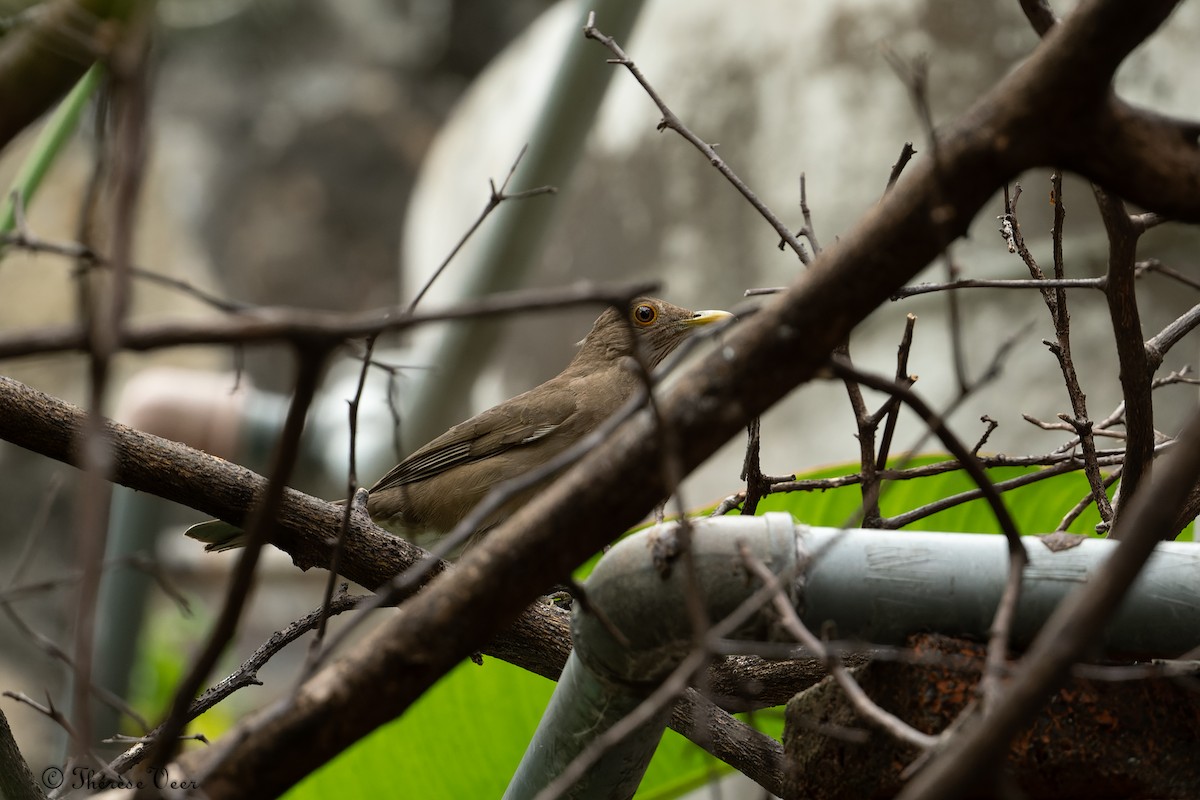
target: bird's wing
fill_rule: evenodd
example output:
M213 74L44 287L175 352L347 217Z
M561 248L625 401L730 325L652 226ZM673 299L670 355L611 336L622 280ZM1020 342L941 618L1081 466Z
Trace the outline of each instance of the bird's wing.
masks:
M544 385L534 392L527 392L488 410L450 429L413 453L381 478L370 491L374 493L387 488L414 483L439 474L457 466L487 458L514 448L530 445L546 437L562 426L576 410L577 404L574 392Z

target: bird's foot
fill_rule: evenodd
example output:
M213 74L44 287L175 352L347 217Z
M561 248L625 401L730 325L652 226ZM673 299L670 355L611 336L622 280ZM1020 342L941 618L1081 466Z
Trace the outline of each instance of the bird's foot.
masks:
M574 602L574 597L569 589L564 586L557 586L553 592L545 596L544 600L548 605L570 611Z

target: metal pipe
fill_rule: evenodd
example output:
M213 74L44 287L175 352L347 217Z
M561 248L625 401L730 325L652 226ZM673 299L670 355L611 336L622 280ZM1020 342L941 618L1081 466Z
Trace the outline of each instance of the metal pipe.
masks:
M540 724L504 796L506 800L532 798L597 737L632 711L689 652L697 635L687 611L688 575L678 562L664 575L657 554L674 545L675 525L654 527L617 543L600 561L585 584L589 606L602 610L611 627L594 614L581 613L577 604L572 619L574 648ZM751 575L742 567L738 549L742 542L775 572L789 572L795 567L796 541L791 517L785 513L758 517L729 517L696 523L691 546L707 615L714 620L729 614L754 590ZM574 798L609 798L632 797L668 721L670 707L608 752L566 796ZM766 637L771 615L759 613L734 634L746 637ZM626 638L626 644L614 638L614 628Z
M837 636L898 645L914 632L931 631L968 637L984 637L989 630L1007 573L1007 546L1001 536L900 531L849 530L796 526L802 552L817 555L805 572L803 619L813 630L828 622L836 626ZM1166 542L1159 545L1106 630L1103 642L1109 652L1173 658L1200 643L1200 547L1193 543ZM1119 543L1105 539L1085 539L1071 549L1052 553L1037 536L1022 538L1029 557L1013 627L1012 642L1018 648L1028 645L1055 607L1078 585L1086 582Z
M727 517L693 521L692 541L699 599L709 620L719 620L759 588L744 567L737 548L742 544L786 580L791 600L811 630L833 625L839 637L895 644L922 630L979 638L986 636L1001 595L1008 566L1007 547L1003 537L971 534L817 528L795 524L787 513L757 517ZM511 800L534 797L601 734L635 708L695 645L684 570L677 564L664 576L659 555L675 536L675 524L655 527L621 541L600 562L585 586L592 615L577 605L573 615L575 651L505 796ZM1200 544L1167 542L1160 544L1107 630L1104 642L1110 651L1172 658L1200 644L1200 597L1195 576L1200 573ZM1028 642L1052 610L1075 586L1087 580L1118 544L1091 538L1068 550L1052 553L1037 536L1023 540L1029 556L1012 636L1016 647ZM661 714L604 755L564 797L574 798L631 797L668 720ZM766 640L775 633L768 606L735 632L735 637ZM621 643L611 630L619 630L628 644Z

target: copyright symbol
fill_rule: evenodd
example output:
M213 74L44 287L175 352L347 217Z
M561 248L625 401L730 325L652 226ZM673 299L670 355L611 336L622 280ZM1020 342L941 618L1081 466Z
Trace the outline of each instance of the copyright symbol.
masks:
M45 769L41 776L42 783L46 788L53 789L57 789L62 785L64 778L63 772L59 767L51 766Z

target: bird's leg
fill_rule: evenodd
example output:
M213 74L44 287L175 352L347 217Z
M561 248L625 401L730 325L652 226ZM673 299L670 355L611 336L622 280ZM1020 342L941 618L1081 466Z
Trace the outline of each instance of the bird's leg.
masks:
M591 605L584 587L573 579L569 579L566 585L570 592L562 592L567 595L568 600L578 603L582 612L593 615L618 644L625 647L631 647L629 640L601 610ZM570 601L565 607L569 611L571 609Z
M581 606L586 610L587 606L583 587L573 578L568 578L564 583L555 585L550 593L544 597L546 604L570 611L576 598L580 599Z

